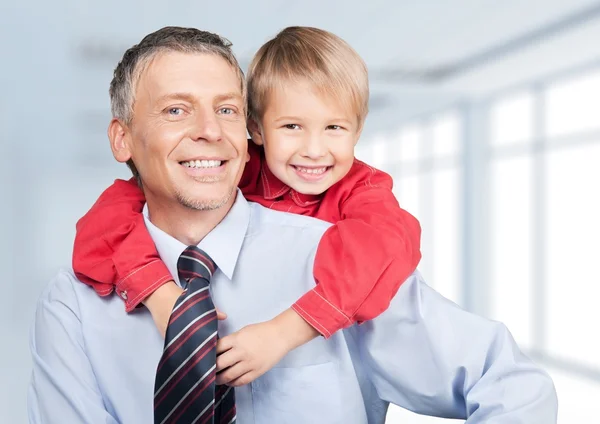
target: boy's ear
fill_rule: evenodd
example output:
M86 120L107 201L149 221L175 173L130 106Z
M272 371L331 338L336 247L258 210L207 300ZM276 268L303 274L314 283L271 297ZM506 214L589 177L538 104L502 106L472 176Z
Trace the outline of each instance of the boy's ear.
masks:
M252 118L249 118L247 122L247 129L250 136L255 144L261 146L264 144L264 141L261 128L257 121Z
M112 152L115 159L119 162L124 163L131 159L132 155L130 143L131 139L128 129L122 122L115 118L113 118L110 123L108 129L108 135L110 142Z

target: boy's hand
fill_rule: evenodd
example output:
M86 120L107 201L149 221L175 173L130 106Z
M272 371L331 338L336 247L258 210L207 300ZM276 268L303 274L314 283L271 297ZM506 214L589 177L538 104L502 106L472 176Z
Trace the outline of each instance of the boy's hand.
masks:
M177 285L174 281L170 281L161 286L143 301L144 305L148 308L160 333L163 338L166 336L166 331L172 311L177 300L183 292L183 289ZM220 321L226 319L226 314L218 310L217 311L217 317Z
M222 338L217 342L216 383L220 385L226 384L230 386L236 387L250 383L276 365L288 352L318 336L318 332L291 309L289 309L273 319L262 323L249 325L230 335Z
M247 384L259 377L274 366L289 350L280 336L281 331L273 321L268 321L261 323L249 325L234 333L221 339L217 343L217 350L216 369L217 373L216 383L220 385L225 384L235 387Z

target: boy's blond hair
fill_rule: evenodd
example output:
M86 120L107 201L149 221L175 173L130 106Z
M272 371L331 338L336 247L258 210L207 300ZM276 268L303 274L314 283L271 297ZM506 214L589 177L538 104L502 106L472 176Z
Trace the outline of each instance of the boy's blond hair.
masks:
M260 48L251 62L247 76L248 98L248 116L259 122L263 117L269 96L274 88L280 87L290 82L307 81L319 92L332 98L350 107L355 112L360 127L364 123L368 110L369 88L367 67L363 60L351 46L339 37L327 31L315 28L294 26L286 28Z

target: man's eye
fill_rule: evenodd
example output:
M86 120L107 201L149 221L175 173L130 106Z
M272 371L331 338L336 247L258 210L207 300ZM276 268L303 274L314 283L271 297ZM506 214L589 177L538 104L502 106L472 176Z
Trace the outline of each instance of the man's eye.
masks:
M225 115L231 115L235 113L235 112L232 108L226 107L219 109L219 113Z
M301 127L297 124L286 124L284 127L287 129L294 130L298 129Z
M175 116L179 116L183 114L184 112L182 108L169 108L168 111L169 115Z

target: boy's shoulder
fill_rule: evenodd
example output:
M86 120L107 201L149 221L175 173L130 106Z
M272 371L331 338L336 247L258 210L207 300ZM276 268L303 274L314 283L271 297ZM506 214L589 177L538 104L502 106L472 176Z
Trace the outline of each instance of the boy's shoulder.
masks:
M350 195L354 190L366 188L380 188L392 190L393 186L393 181L390 175L360 160L355 158L352 166L348 173L335 185L328 190L328 197L332 196L335 197L339 196Z

